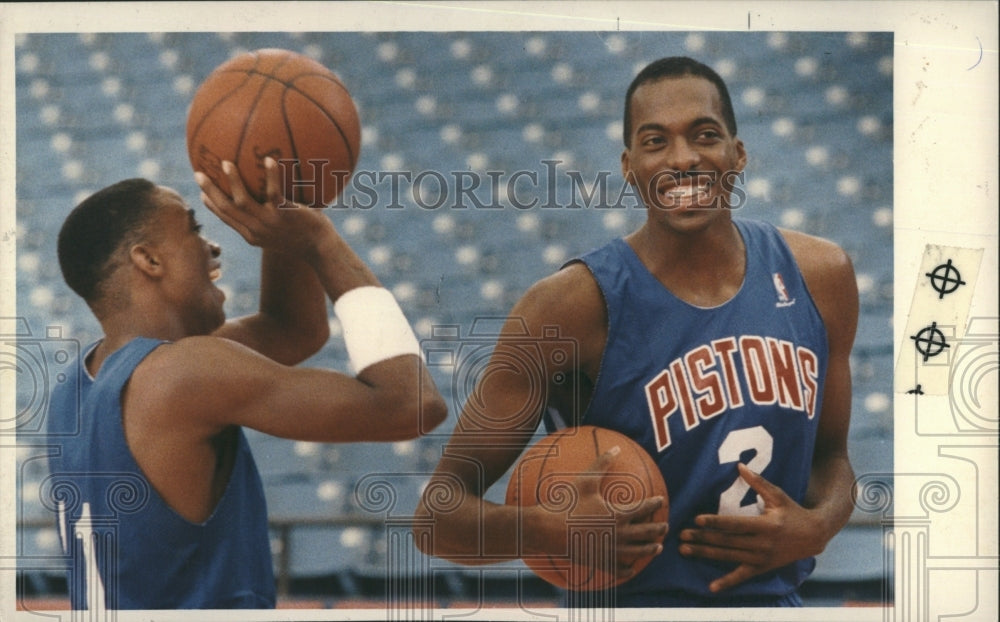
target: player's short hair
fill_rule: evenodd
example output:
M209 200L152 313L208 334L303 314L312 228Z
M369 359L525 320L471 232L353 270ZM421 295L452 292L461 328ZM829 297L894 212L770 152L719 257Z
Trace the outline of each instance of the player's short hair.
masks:
M689 57L678 56L662 58L652 62L642 69L633 80L628 88L625 98L623 126L623 139L625 147L629 147L632 127L631 118L631 100L636 89L643 84L666 78L689 76L701 77L708 80L715 85L720 97L723 119L730 134L735 137L737 130L737 124L730 96L724 80L710 67Z
M60 229L57 244L59 264L67 285L93 308L104 297L103 285L116 266L116 251L143 238L149 232L148 227L158 205L153 196L158 187L150 180L135 178L122 181L101 189L84 200L71 211Z

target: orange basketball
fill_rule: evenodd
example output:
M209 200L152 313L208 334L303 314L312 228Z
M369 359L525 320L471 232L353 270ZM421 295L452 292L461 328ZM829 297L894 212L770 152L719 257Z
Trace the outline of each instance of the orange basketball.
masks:
M581 426L553 433L529 448L516 464L506 492L506 504L519 506L542 505L562 510L571 509L577 495L571 484L576 477L587 470L597 458L617 445L621 448L598 487L609 506L618 511L628 511L647 498L658 496L668 499L665 482L652 457L638 444L619 432L592 426ZM571 564L568 555L559 557L525 557L524 562L539 576L555 586L581 591L599 590L621 584L625 579L616 580L611 570ZM567 541L588 542L586 528L580 529L586 521L584 516L579 526L567 525ZM667 521L668 503L654 514L655 521ZM638 572L652 560L651 556L636 560L632 566Z
M335 74L318 62L300 54L280 49L261 49L236 56L213 70L196 91L189 109L186 128L188 155L193 168L206 174L223 190L229 193L229 184L221 169L221 162L225 159L236 164L247 190L260 202L265 198L266 181L263 162L268 155L283 165L284 197L315 208L327 205L343 190L358 160L361 140L360 123L356 107L348 91Z

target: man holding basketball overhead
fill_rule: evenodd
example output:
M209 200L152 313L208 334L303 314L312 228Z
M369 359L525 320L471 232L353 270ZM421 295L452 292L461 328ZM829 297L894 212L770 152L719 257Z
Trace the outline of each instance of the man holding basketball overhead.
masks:
M226 322L221 291L213 283L220 271L220 248L200 235L194 214L177 192L144 180L127 180L105 188L82 202L66 219L59 236L59 261L68 285L84 298L101 324L105 336L83 352L79 372L53 392L49 421L50 441L59 447L51 462L52 496L58 506L60 531L70 563L69 590L74 609L270 608L276 604L263 488L242 428L249 427L283 438L328 442L399 440L418 436L442 422L446 409L423 364L418 343L395 300L338 233L323 211L281 204L279 166L267 158L267 200L260 204L249 196L233 164L223 164L233 195L228 196L202 174L196 174L205 204L251 244L262 248L260 312ZM334 302L356 378L329 370L292 367L317 351L328 337L327 296Z
M425 551L462 563L482 563L535 555L587 557L588 551L566 550L567 520L600 513L602 502L591 480L607 466L603 456L583 475L576 508L548 511L490 504L481 496L515 462L544 416L548 428L591 424L621 431L647 449L664 475L670 500L668 526L647 519L661 500L652 499L629 515L615 516L613 559L601 561L631 575L630 561L655 553L652 563L620 585L606 602L628 607L801 606L796 590L814 568L814 558L850 518L854 477L846 451L851 401L850 355L857 321L858 301L854 272L846 253L829 241L732 216L730 195L747 159L725 83L711 68L683 56L651 62L633 81L626 95L621 170L647 207L648 219L638 230L581 257L531 287L513 309L498 340L495 356L470 399L418 510L417 540ZM576 343L577 357L550 358L547 335L556 333L559 344ZM537 357L515 367L508 359L533 350L515 347L529 336L538 340Z

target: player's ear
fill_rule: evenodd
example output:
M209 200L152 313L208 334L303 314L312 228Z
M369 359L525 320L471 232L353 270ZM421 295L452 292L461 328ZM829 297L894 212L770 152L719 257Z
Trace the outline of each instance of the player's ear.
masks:
M129 258L132 264L138 269L151 278L161 278L164 268L163 261L154 248L145 244L135 244L129 250Z
M629 156L629 151L626 147L621 154L621 169L625 182L631 185L635 186L636 184L635 178L631 168Z
M735 141L735 146L737 158L736 172L740 172L744 170L747 163L747 153L743 141L737 138Z

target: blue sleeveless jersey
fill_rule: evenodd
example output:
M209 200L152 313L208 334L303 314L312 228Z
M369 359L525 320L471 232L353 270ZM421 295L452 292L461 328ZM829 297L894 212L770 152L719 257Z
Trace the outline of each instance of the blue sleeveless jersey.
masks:
M746 273L740 291L727 302L715 308L698 308L674 296L651 274L623 238L579 258L596 278L606 303L609 321L607 342L589 405L580 423L619 430L642 445L658 463L665 479L670 500L669 529L662 552L639 575L617 588L619 603L628 605L630 593L639 599L660 594L665 602L698 606L713 598L707 585L732 570L736 565L680 556L678 535L702 513L760 513L755 493L740 479L735 465L741 460L800 503L807 489L827 363L826 330L790 251L779 232L767 223L734 220L746 246ZM808 559L754 578L721 594L729 606L760 603L755 597L791 595L813 569L814 559Z
M77 363L81 372L52 392L48 422L49 441L56 450L50 457L51 473L43 488L47 504L58 512L58 527L68 562L68 584L72 607L97 609L274 608L275 590L264 494L260 478L243 431L238 431L238 448L228 486L209 520L199 524L188 521L167 506L142 473L126 443L122 424L121 395L136 366L163 341L138 337L111 355L93 379L82 369L84 356Z

